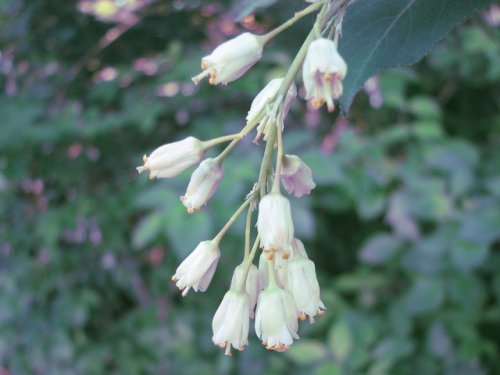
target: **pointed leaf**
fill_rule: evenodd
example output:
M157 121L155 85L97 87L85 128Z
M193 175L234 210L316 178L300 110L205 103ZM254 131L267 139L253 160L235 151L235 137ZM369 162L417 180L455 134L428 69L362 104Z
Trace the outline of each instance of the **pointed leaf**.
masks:
M491 0L358 0L349 5L343 24L343 36L340 41L340 51L348 65L348 72L344 84L344 93L341 100L342 110L347 113L356 93L364 84L367 79L380 70L403 65L413 64L431 51L439 40L443 38L456 24L464 21L480 8L490 4Z

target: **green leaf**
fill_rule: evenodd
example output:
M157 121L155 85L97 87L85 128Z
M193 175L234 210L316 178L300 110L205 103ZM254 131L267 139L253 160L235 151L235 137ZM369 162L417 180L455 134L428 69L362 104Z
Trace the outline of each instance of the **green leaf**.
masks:
M132 236L132 243L135 249L139 249L147 245L166 228L166 218L164 214L158 213L153 213L140 221L138 225L135 229Z
M388 234L379 234L370 238L367 243L365 243L360 252L359 256L361 261L365 263L372 264L381 264L389 260L397 251L400 247L401 243L398 239Z
M314 375L341 375L342 373L342 368L339 366L335 364L331 363L326 363L317 369L314 373Z
M427 350L431 353L438 357L445 357L450 352L452 343L445 326L441 322L436 323L429 329L427 339Z
M356 93L363 85L367 79L380 70L415 63L432 50L438 41L442 38L457 24L464 21L480 8L491 3L491 0L374 0L357 0L348 8L343 24L343 36L340 41L340 52L348 64L348 73L344 82L344 93L341 99L342 110L347 113Z
M344 362L352 347L353 340L351 332L349 327L347 323L343 321L340 321L336 323L331 332L331 335L329 340L335 359L340 362Z
M429 278L427 279L421 278L416 280L407 297L407 306L410 311L417 314L430 312L435 310L443 304L444 296L444 284L441 279L433 278Z
M466 241L457 241L452 248L451 255L451 260L455 267L462 271L469 271L474 269L481 265L487 258L489 252L489 248L486 244L477 243Z
M292 360L297 363L303 365L312 363L322 359L326 356L326 350L324 346L319 342L311 340L301 340L292 346L288 353Z

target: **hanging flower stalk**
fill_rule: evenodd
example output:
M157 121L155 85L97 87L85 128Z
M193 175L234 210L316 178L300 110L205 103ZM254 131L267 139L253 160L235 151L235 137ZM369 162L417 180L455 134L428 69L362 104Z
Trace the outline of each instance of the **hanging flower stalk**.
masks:
M255 144L262 135L266 147L256 184L233 215L213 239L201 242L179 266L172 278L185 297L191 289L203 293L209 286L221 255L220 244L226 232L243 212L247 213L243 261L235 268L229 289L216 312L212 323L214 344L225 349L225 354L231 355L231 349L242 350L247 345L250 319L255 318L255 331L266 349L284 352L298 337L298 321L308 318L310 322L325 313L314 263L307 255L301 241L295 238L292 209L289 199L281 191L282 184L288 193L298 198L310 194L315 187L312 171L297 155L285 155L283 138L284 122L298 92L294 82L301 71L307 99L316 110L325 102L329 111L335 110L334 102L342 93L342 83L348 69L337 48L343 17L350 0L320 0L314 2L279 27L264 35L244 33L220 45L201 61L202 72L192 79L197 84L206 77L211 85L227 84L239 78L261 59L267 42L306 15L317 12L316 21L284 77L271 80L254 99L246 117L246 124L239 133L204 141L191 137L161 146L144 159L144 164L136 169L140 172L149 171L151 178L171 178L198 164L191 177L186 193L180 198L190 214L202 209L216 192L224 174L223 161L240 141L256 129ZM216 158L203 159L206 149L230 142ZM252 246L250 246L254 221L253 210L258 210L256 219L257 234ZM262 249L258 269L253 262L258 249ZM276 161L272 170L274 155Z

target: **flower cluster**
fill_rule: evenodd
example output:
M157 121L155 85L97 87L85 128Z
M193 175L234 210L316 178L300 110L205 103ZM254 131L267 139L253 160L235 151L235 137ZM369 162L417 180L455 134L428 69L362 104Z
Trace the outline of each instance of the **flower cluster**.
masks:
M173 177L197 164L185 193L180 199L190 214L199 211L215 193L224 175L223 160L236 145L256 128L255 144L262 135L266 146L258 180L239 208L212 240L202 241L178 267L172 279L185 297L191 289L202 292L207 289L216 270L221 253L220 244L226 232L242 212L247 211L246 232L243 261L235 268L229 288L216 312L212 323L214 344L225 349L226 354L231 355L231 348L242 350L248 343L250 320L254 319L255 332L267 349L279 351L287 350L298 337L298 321L308 318L312 324L315 318L324 314L325 307L320 298L320 289L313 261L308 257L303 244L295 235L290 200L281 193L281 187L298 198L310 194L315 187L311 169L297 156L284 154L283 138L284 122L298 93L294 83L298 69L302 65L305 99L310 100L314 109L326 102L329 112L334 109L334 101L342 94L342 82L348 68L337 50L338 33L333 41L318 35L322 22L322 16L330 5L327 0L318 0L295 15L293 19L267 34L259 36L246 32L224 43L201 60L202 72L192 79L197 84L206 76L212 85L232 83L261 59L266 42L304 15L320 9L312 34L316 38L308 38L285 77L273 79L261 90L250 105L245 126L239 133L205 141L190 137L160 147L144 158L144 165L137 168L139 172L149 171L151 179ZM208 149L225 142L230 142L217 157L202 159ZM252 247L250 239L254 221L251 216L257 208L258 214L256 221L257 233ZM257 267L253 261L258 250L262 249ZM271 165L274 154L276 158L274 172ZM319 34L328 32L326 28ZM338 29L339 21L334 25Z

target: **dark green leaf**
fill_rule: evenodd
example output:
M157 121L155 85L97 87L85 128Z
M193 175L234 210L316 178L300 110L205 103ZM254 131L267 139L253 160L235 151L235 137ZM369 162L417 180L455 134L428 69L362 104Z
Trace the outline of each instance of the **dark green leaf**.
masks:
M490 4L491 0L375 0L357 0L348 8L343 27L343 36L340 43L340 51L348 65L348 72L344 84L344 93L341 100L342 110L347 113L355 94L363 85L367 79L380 70L402 65L413 64L429 53L439 40L445 36L456 24L464 21L480 8Z

